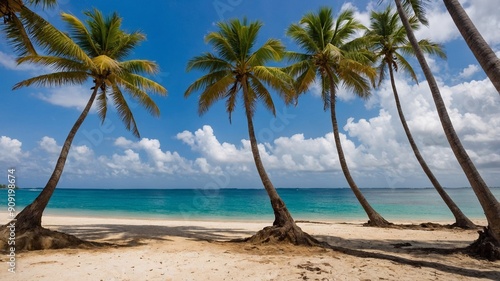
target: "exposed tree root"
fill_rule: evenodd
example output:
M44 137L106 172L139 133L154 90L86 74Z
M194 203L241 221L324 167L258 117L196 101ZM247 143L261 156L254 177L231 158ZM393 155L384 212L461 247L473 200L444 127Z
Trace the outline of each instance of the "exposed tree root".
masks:
M254 235L248 238L243 239L237 241L244 242L249 242L255 244L288 244L308 246L323 246L324 243L319 241L310 235L303 231L294 223L288 223L284 226L269 226L259 231Z
M466 249L471 253L487 259L491 261L495 261L500 260L500 246L498 243L491 235L488 227L484 227L483 231L478 231L480 237Z
M479 227L470 221L468 220L459 220L457 221L450 226L453 228L459 228L467 230L476 229Z
M375 227L379 227L384 228L392 227L394 224L389 222L382 218L380 219L374 220L370 220L366 223L363 224L363 226Z
M101 243L85 241L71 235L56 231L54 231L41 227L37 227L30 229L15 232L15 239L16 240L11 239L9 245L9 237L13 237L13 233L5 226L0 227L0 250L5 251L9 251L11 247L15 247L16 252L21 251L41 250L50 249L73 248L90 248L108 245L107 243ZM14 241L15 245L11 243Z

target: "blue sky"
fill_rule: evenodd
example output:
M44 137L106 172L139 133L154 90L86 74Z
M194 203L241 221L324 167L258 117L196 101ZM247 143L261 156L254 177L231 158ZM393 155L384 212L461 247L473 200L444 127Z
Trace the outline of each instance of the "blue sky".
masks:
M353 8L359 20L368 25L371 9L384 9L388 1L306 1L219 0L215 1L158 1L153 6L138 1L61 1L56 9L40 12L45 18L64 30L58 14L65 11L84 19L82 11L96 7L106 14L116 11L123 19L123 28L129 31L140 30L148 36L130 57L157 61L162 70L155 79L169 90L167 98L154 97L161 111L161 117L154 118L136 104L131 103L142 139L135 138L111 110L105 123L101 125L95 113L89 115L76 137L59 187L100 188L140 188L261 187L250 152L244 113L241 107L237 109L230 125L222 101L201 117L197 115L197 93L185 100L183 92L202 73L196 72L186 73L186 63L192 57L211 50L204 42L204 36L215 29L216 21L245 17L263 22L259 42L278 37L289 49L297 48L285 35L286 28L301 18L304 13L317 10L322 6L331 6L336 13L345 8ZM43 73L44 69L30 65L16 66L11 48L3 40L0 44L0 69L2 101L0 105L0 168L16 167L19 185L23 187L44 186L56 161L60 147L90 94L90 84L57 88L28 88L12 91L15 82ZM429 58L456 128L471 156L489 185L497 186L500 181L500 118L498 114L500 98L467 48L441 3L435 3L429 9L430 27L417 32L418 38L429 38L445 46L448 60ZM259 107L255 119L255 125L265 165L276 187L346 187L334 147L329 112L324 112L317 90L313 89L301 98L297 107L286 107L276 98L277 118ZM349 92L339 89L338 119L345 152L355 180L360 187L430 187L429 183L410 150L397 116L389 83L383 83L366 102L358 99ZM445 139L424 77L419 73L420 85L416 85L403 74L398 74L397 81L409 125L426 159L444 186L459 187L468 185ZM500 7L487 0L462 1L473 20L496 52L500 51Z

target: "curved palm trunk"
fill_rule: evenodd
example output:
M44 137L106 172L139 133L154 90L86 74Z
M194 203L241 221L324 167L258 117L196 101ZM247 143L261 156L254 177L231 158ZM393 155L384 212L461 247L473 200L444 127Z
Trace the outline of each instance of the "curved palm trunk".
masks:
M251 111L247 97L248 87L245 80L242 84L246 116L247 117L248 129L252 152L257 170L266 191L270 199L273 210L274 211L275 219L272 226L266 227L253 236L244 240L256 243L277 243L288 242L297 245L308 245L306 246L320 245L320 242L305 232L298 226L296 224L285 204L278 194L266 172L261 159L254 130Z
M482 207L487 219L489 227L488 231L493 243L498 247L500 244L500 205L482 178L469 157L455 131L440 93L438 86L422 52L419 46L400 0L395 0L399 15L407 33L408 38L414 49L418 60L423 70L425 76L428 81L429 85L437 110L439 117L449 144L455 155Z
M23 209L16 217L16 230L21 231L29 230L41 227L41 223L42 215L50 199L54 192L58 182L62 174L69 151L73 140L79 128L88 114L95 99L99 87L96 86L86 106L71 129L65 141L55 167L53 172L46 185L42 191L34 201Z
M395 83L393 69L389 64L389 71L391 83L396 104L399 116L403 127L411 147L417 159L423 170L439 194L454 216L455 218L455 224L453 225L466 229L476 228L476 225L466 217L460 209L451 198L440 184L426 163L421 154L413 138L408 126L404 115L402 109L398 94Z
M479 63L500 95L500 60L484 39L467 14L458 0L443 0L444 3L447 9L459 31Z
M333 76L329 69L326 70L327 74L330 81L330 103L331 117L335 141L340 164L345 177L350 187L354 193L357 199L367 214L369 218L368 225L373 226L382 227L387 226L392 224L383 218L368 202L356 184L351 176L344 154L342 146L340 139L337 120L336 115L336 93L335 89Z
M280 197L267 174L261 159L255 134L254 129L251 112L245 99L245 108L248 126L248 130L251 146L252 153L257 170L265 189L270 199L272 208L274 212L275 218L273 225L274 226L282 227L288 224L295 224L295 223L284 202ZM243 88L246 89L246 83Z

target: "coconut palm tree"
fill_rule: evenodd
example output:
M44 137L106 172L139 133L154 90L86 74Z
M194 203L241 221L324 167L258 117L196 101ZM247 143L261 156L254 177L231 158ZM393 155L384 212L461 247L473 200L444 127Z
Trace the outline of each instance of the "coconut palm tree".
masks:
M400 0L394 0L396 4L397 10L419 63L428 82L433 99L446 137L454 154L457 159L469 182L481 205L488 221L488 226L482 234L476 244L479 250L486 249L487 255L491 258L500 259L500 204L490 190L473 163L457 135L447 111L445 104L441 96L439 88L435 79L415 36L407 15L407 11ZM493 248L495 250L487 250ZM406 2L411 0L404 0Z
M479 32L458 0L443 0L446 7L459 31L479 63L500 95L500 60L492 49L487 43Z
M36 51L31 41L30 36L27 32L24 25L29 22L37 21L41 18L24 5L26 3L35 6L40 5L45 8L53 7L58 2L55 0L30 0L26 1L18 0L0 0L0 17L3 17L4 21L3 31L4 31L8 40L14 48L14 50L22 56L29 54L36 54Z
M463 228L476 228L475 224L467 218L443 188L428 166L421 154L414 140L405 118L395 83L394 72L400 70L407 72L416 83L418 83L416 74L404 55L414 55L413 49L407 38L405 29L400 23L398 14L392 11L391 7L387 7L385 11L371 13L371 21L370 30L365 34L371 41L373 50L380 61L378 68L379 78L378 84L380 85L388 71L399 117L411 147L417 159L423 170L439 194L453 214L455 218L454 225ZM418 43L423 52L446 58L441 46L426 40L420 40ZM409 19L411 27L415 30L420 26L417 18L413 17Z
M127 128L136 136L140 136L132 113L125 97L125 93L131 97L155 116L159 116L159 109L147 92L165 95L167 89L140 74L155 74L158 70L158 65L152 61L144 60L125 60L131 52L145 37L141 32L127 33L120 29L122 20L116 13L105 18L99 10L84 12L88 19L84 23L73 15L62 13L62 19L69 25L69 36L48 25L42 29L37 29L37 25L28 25L28 30L33 33L38 45L42 46L46 50L48 55L28 55L20 58L19 63L27 62L50 67L55 72L45 74L21 81L15 85L14 89L35 85L40 86L61 86L65 84L81 84L89 80L94 84L87 104L71 129L65 141L53 172L46 185L37 198L17 215L16 231L20 233L30 233L22 236L30 236L23 246L27 249L43 247L43 236L51 236L41 225L42 215L53 193L62 174L72 142L79 128L95 102L99 116L102 121L106 118L109 98ZM65 242L57 242L56 248ZM22 247L18 242L17 247Z
M194 69L208 72L189 86L185 93L185 98L200 90L198 113L202 115L218 100L225 100L226 108L230 121L238 100L241 99L246 116L252 153L257 170L263 185L270 199L275 217L272 227L267 227L249 239L254 242L260 242L269 240L290 242L294 244L317 244L316 240L301 230L294 221L284 202L280 197L266 172L261 159L255 134L253 120L257 102L261 101L268 110L275 114L275 106L268 87L272 88L286 101L290 101L294 94L291 78L279 68L266 66L267 63L282 60L285 48L279 40L269 39L259 48L254 48L262 23L257 21L251 22L235 19L228 22L221 22L217 23L218 31L209 33L206 37L206 42L214 47L215 53L205 53L190 60L187 67L188 72Z
M293 39L306 53L288 53L289 59L295 63L288 67L290 74L296 78L296 88L298 93L303 93L308 90L318 77L320 79L324 109L330 109L335 142L342 170L349 185L360 203L369 217L368 225L377 226L386 226L390 224L378 213L373 209L359 189L351 176L344 154L340 138L336 115L336 95L339 85L343 85L362 98L368 97L371 88L370 79L372 83L377 72L372 67L372 53L365 47L363 38L351 39L354 34L364 28L362 24L353 18L353 10L346 10L340 13L334 21L331 8L321 8L317 14L307 13L299 22L290 26L287 31L287 35Z

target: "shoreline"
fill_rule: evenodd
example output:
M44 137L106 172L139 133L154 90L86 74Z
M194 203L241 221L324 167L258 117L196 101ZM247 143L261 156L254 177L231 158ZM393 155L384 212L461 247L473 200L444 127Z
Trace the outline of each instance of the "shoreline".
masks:
M249 237L264 227L271 225L272 221L251 222L247 221L211 221L80 217L60 215L59 216L45 215L42 224L51 229L71 234L88 241L105 242L117 245L101 248L68 249L21 252L16 255L16 279L21 280L54 280L54 273L61 280L85 281L90 280L250 280L432 280L500 280L499 262L490 262L476 259L453 249L466 247L477 238L477 230L376 228L363 226L361 220L322 223L312 222L298 222L301 228L321 241L329 243L333 249L287 245L268 245L227 242L233 239ZM0 280L6 280L13 277L7 270L8 255L1 255ZM0 223L6 222L6 213L0 212ZM400 221L401 223L420 223L417 221Z
M125 214L102 213L96 214L84 212L84 213L71 212L64 214L48 209L42 218L42 224L45 224L45 218L52 222L57 222L58 218L63 220L75 218L86 220L100 219L118 221L146 221L159 222L163 221L184 222L210 222L214 223L218 222L243 223L264 223L272 224L273 220L271 216L267 219L250 217L208 217L184 216L186 217L166 216L149 216L145 215L129 216ZM301 217L300 215L294 218L297 223L341 224L362 224L368 222L368 217L364 218L330 218L318 217L314 218L310 217ZM445 225L454 223L453 219L402 219L388 220L395 224L410 224L433 223ZM0 225L7 223L9 221L7 212L0 211ZM487 219L482 219L470 218L477 225L485 226L487 223Z

